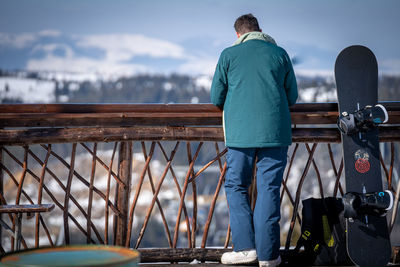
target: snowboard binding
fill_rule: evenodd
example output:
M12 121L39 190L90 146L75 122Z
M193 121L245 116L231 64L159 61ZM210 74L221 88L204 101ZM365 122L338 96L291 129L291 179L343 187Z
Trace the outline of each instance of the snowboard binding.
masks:
M388 122L388 114L386 109L382 104L378 104L374 106L367 106L363 108L352 113L349 113L345 111L338 117L337 125L340 131L346 135L350 135L354 134L358 132L365 132L375 127L380 124Z
M345 194L342 200L344 207L344 218L355 218L361 215L369 214L373 215L384 216L393 206L393 195L391 191L387 190L386 191L370 193L361 193L349 192Z

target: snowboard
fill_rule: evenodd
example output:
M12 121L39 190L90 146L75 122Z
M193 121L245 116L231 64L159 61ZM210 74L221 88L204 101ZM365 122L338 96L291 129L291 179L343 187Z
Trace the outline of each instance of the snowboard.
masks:
M383 186L381 172L378 133L378 124L385 122L388 118L386 110L382 105L377 105L378 93L378 70L376 58L371 50L366 47L357 45L348 47L341 51L335 62L335 75L339 110L338 127L341 132L345 175L346 193L343 198L343 203L345 208L346 226L346 245L349 256L354 263L359 266L386 266L391 256L391 246L385 213L390 209L393 202L393 197L389 191L383 191Z

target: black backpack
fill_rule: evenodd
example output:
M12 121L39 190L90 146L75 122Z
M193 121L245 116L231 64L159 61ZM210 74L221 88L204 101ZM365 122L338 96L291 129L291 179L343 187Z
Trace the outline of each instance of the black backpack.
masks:
M347 253L346 247L345 226L345 220L343 216L343 204L341 199L331 197L319 199L311 198L303 200L301 235L297 243L292 259L295 265L353 265ZM300 249L304 246L304 250Z

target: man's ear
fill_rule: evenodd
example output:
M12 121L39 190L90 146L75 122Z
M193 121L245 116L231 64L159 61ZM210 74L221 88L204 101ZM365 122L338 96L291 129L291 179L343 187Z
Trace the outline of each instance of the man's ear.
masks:
M260 32L262 32L262 29L260 29Z
M240 38L241 34L237 32L236 33L237 37Z

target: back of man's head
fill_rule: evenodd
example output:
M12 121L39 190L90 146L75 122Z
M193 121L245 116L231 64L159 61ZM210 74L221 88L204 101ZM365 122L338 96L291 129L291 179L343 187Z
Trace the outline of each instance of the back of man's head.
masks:
M246 33L248 32L257 31L261 31L257 20L252 14L245 14L236 19L235 24L234 22L234 27L237 33L241 34L241 35Z

